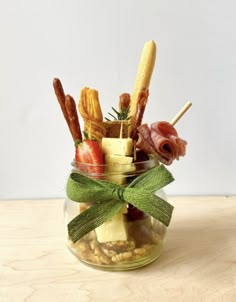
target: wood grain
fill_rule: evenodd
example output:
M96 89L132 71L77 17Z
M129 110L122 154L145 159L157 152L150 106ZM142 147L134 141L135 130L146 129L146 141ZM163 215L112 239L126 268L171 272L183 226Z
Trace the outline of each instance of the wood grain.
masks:
M40 302L44 301L57 302L125 301L134 302L156 301L193 302L205 301L207 302L236 301L236 197L212 197L169 197L169 201L175 206L173 219L169 228L165 247L163 253L159 259L150 265L138 270L125 272L106 272L93 269L82 264L66 249L64 241L63 200L38 200L0 201L0 302Z

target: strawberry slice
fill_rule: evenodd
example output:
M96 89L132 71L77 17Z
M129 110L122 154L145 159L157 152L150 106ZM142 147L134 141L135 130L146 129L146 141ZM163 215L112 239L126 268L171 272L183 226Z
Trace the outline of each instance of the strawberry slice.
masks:
M91 140L87 139L76 145L75 160L76 158L76 165L79 170L88 174L99 174L103 172L103 167L102 165L104 164L103 155L101 148L98 142L94 140Z

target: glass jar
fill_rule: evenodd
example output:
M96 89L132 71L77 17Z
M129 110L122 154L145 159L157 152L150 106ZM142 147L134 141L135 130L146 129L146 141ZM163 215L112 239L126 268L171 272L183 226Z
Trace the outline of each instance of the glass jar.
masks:
M97 228L89 232L76 242L72 242L66 230L66 244L69 249L79 260L88 265L97 268L106 270L117 271L135 269L151 263L160 256L163 246L166 231L166 227L164 224L136 208L130 204L125 204L121 211ZM155 157L151 159L139 162L128 164L119 164L99 166L95 166L90 164L74 162L72 164L73 167L72 172L78 172L94 179L105 180L125 187L138 176L159 164ZM88 203L79 203L66 198L64 204L64 208L66 228L68 223L81 213L93 205L93 200ZM154 193L166 201L166 195L162 189Z

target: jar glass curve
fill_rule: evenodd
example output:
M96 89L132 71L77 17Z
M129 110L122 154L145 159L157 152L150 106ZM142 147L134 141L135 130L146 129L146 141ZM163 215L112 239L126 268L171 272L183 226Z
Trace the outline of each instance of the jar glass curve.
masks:
M125 205L123 209L111 219L98 228L88 233L75 243L70 239L67 230L67 225L72 219L92 205L92 199L90 203L79 203L66 198L64 204L64 210L66 234L66 244L69 250L83 263L96 268L105 270L118 271L135 269L146 265L154 261L160 256L163 246L166 233L166 226L159 221L139 210L130 204ZM84 163L72 162L72 171L82 173L92 178L108 180L125 187L129 183L135 178L158 164L158 161L154 158L141 162L132 163L132 166L127 164L117 164L112 168L105 165L100 166L101 169L94 165ZM166 194L162 189L154 193L167 201Z

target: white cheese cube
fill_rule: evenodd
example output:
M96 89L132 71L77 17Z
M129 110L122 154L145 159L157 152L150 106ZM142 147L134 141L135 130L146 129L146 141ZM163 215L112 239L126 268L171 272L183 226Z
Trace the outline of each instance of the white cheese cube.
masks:
M114 215L111 219L107 221L103 224L97 228L95 230L98 242L103 243L113 241L126 241L128 237L127 236L127 225L124 221L124 216L121 211L119 213Z
M132 157L116 155L112 154L106 154L105 157L105 163L107 164L106 168L106 172L109 172L107 178L107 180L120 185L124 184L126 181L126 176L124 173L133 171L135 170L135 166L133 163L133 159Z
M105 157L105 162L107 165L107 171L112 172L118 172L122 173L126 172L133 171L135 170L135 166L133 163L133 157L124 156L111 154L106 154Z
M133 151L133 140L130 138L110 138L104 137L102 140L102 150L104 154L108 154L121 155L127 156L132 155Z

